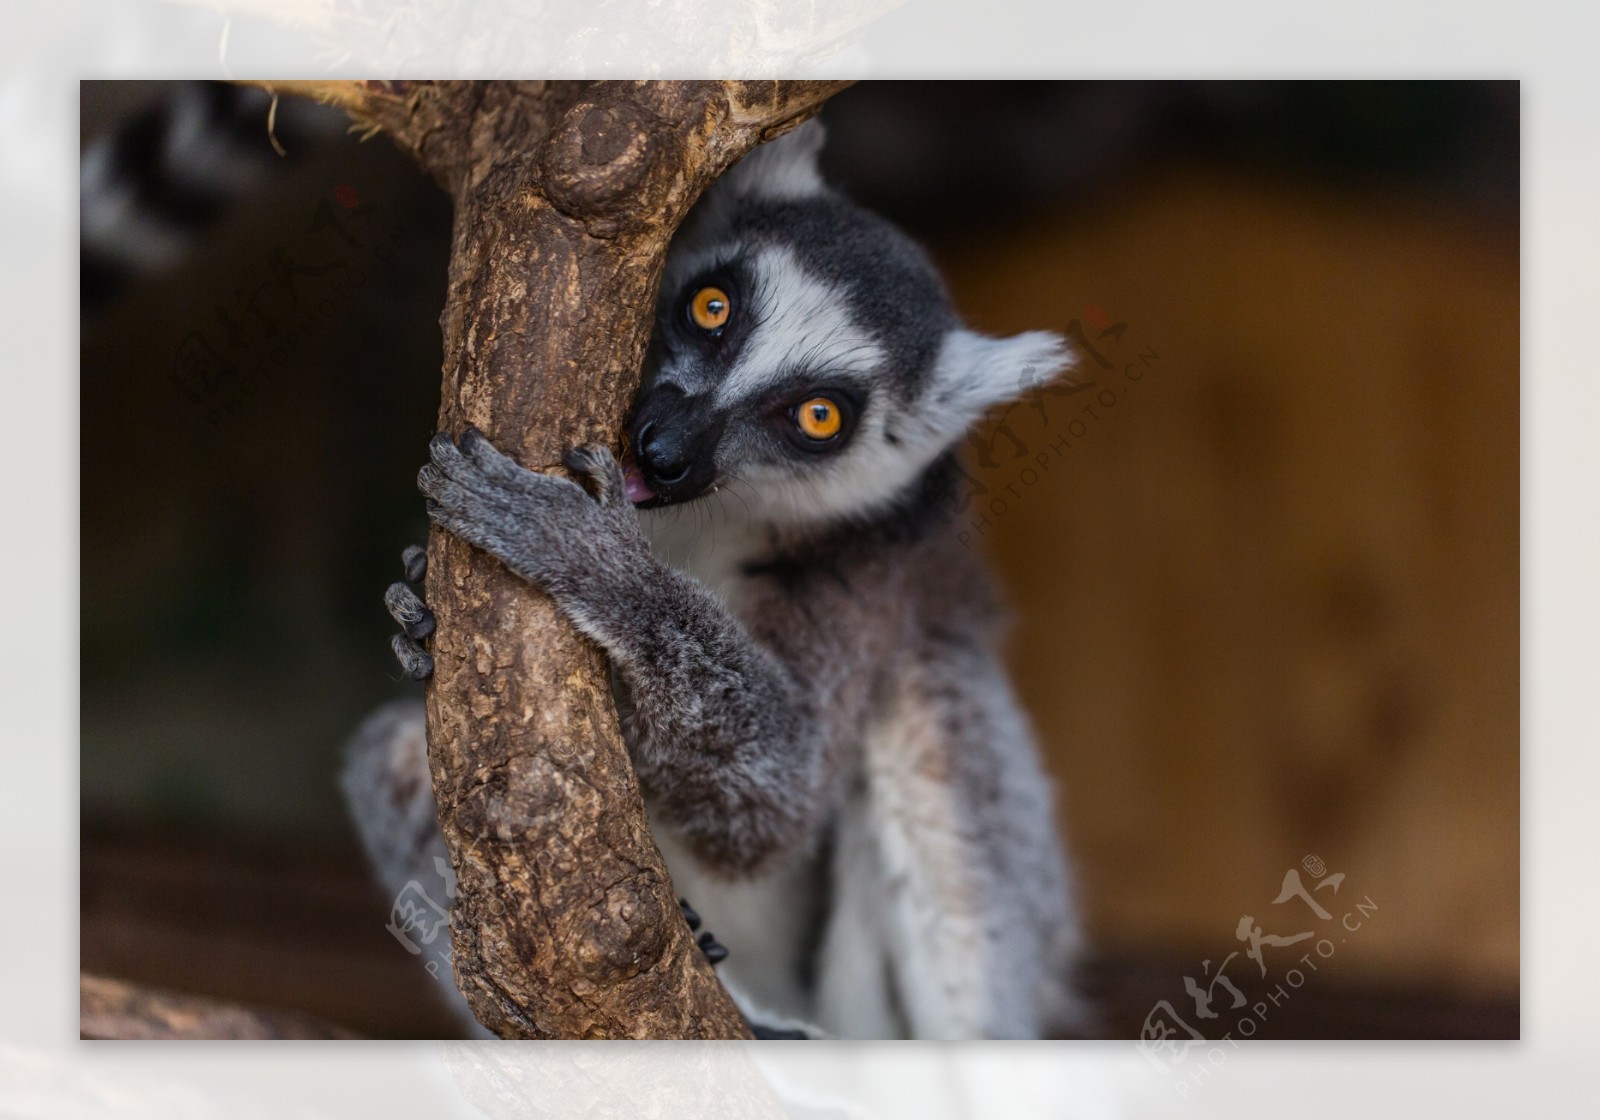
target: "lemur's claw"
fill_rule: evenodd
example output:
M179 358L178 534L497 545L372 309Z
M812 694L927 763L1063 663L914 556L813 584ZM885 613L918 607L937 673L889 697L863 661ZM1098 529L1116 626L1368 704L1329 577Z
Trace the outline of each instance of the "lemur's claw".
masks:
M709 930L700 934L697 943L709 963L715 965L727 958L729 950L717 941Z

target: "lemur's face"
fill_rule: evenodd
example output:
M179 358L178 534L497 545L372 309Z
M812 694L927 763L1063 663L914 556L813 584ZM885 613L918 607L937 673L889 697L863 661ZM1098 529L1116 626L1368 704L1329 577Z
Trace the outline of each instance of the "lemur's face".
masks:
M646 508L688 502L726 486L758 517L794 523L860 514L893 498L993 404L1060 370L1065 353L1055 336L1025 335L1013 340L987 340L959 327L937 273L921 250L890 224L823 187L814 163L820 133L810 124L752 154L712 189L675 241L664 274L650 361L630 426L629 496Z
M779 517L846 512L905 480L901 459L914 468L910 431L895 432L894 421L908 403L909 380L891 374L928 365L947 326L944 298L932 273L899 279L906 290L921 282L912 312L887 310L879 300L863 296L849 279L819 273L816 243L802 250L794 242L750 232L673 263L663 296L649 374L631 425L635 496L655 505L687 501L725 485ZM895 319L919 319L914 332ZM836 240L830 231L818 230L825 242ZM821 214L792 216L817 221Z

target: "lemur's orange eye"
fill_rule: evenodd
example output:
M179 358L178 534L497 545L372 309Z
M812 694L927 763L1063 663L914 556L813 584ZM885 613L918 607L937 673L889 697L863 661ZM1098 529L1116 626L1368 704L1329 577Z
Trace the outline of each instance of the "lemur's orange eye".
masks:
M731 310L731 305L727 293L718 287L709 286L699 289L694 295L690 305L691 317L697 326L705 330L717 330L727 323Z
M820 441L829 439L838 434L842 426L842 416L839 406L831 399L824 397L815 397L800 404L796 417L799 428L809 438Z

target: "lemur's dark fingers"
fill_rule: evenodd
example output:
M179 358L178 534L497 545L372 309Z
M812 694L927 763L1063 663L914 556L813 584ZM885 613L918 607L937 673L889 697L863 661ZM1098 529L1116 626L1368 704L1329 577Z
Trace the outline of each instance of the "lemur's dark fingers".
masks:
M728 949L716 940L710 931L700 932L696 942L708 962L715 966L729 955ZM688 903L686 899L680 897L678 901L682 914L692 933L699 930L702 921L699 915Z
M427 508L432 516L436 506L449 513L459 513L473 500L474 493L465 485L455 480L433 462L419 468L417 479L418 490L428 499Z
M622 467L608 448L602 444L592 443L573 448L566 453L563 461L568 468L589 480L589 489L596 501L605 506L624 504L631 505L627 497Z
M698 931L701 923L701 919L697 912L687 903L686 899L680 897L678 901L682 913L692 933Z
M391 615L403 628L406 636L414 640L424 639L433 633L436 623L435 617L407 583L395 582L386 590L384 601Z
M433 467L443 480L431 480L425 486L419 474L419 485L423 485L423 492L447 505L453 504L447 491L450 482L472 493L510 492L548 500L570 500L583 496L582 488L565 478L528 469L495 448L479 430L470 426L456 443L441 431L428 444Z
M480 430L469 426L463 433L458 442L460 454L473 475L460 479L472 486L474 479L485 481L498 488L533 495L550 496L562 491L578 492L579 488L564 478L528 469L496 448Z
M809 1040L810 1036L802 1030L766 1027L751 1021L750 1025L753 1037L758 1040Z
M524 467L497 449L479 429L470 425L459 438L460 453L483 477L504 487L523 490L537 484L540 475Z
M428 449L431 462L441 473L452 478L460 478L464 472L466 460L461 451L447 433L439 431L429 440Z
M391 637L391 647L406 676L417 681L425 680L433 674L434 666L432 657L414 641L402 634L396 634Z
M426 548L421 545L412 545L405 549L401 557L405 580L410 583L415 584L422 582L426 574L427 559Z
M727 948L716 941L713 935L709 930L698 935L697 943L708 962L714 965L719 963L727 957L729 952Z

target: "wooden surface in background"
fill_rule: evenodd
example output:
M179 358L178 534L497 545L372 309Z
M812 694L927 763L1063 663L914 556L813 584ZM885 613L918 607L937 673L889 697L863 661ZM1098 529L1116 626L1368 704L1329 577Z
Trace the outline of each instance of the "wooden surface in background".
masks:
M133 832L87 833L80 844L80 967L84 971L150 987L309 1014L366 1037L461 1038L464 1030L448 1009L442 984L454 983L448 975L437 981L388 931L389 901L373 880L353 843L324 855L254 849L227 838L159 837Z
M357 1037L342 1029L304 1014L238 1004L130 984L119 980L85 973L80 976L80 1037L87 1040L349 1040Z
M1346 875L1338 904L1367 896L1380 908L1325 966L1348 981L1433 983L1463 992L1515 994L1519 959L1519 272L1515 239L1480 231L1466 218L1193 175L1174 177L1045 224L1017 239L941 254L962 309L978 328L998 333L1079 323L1111 368L1085 361L1095 387L1013 408L992 444L968 527L999 560L1017 615L1012 652L1018 682L1061 783L1092 930L1103 951L1138 953L1155 946L1214 961L1244 947L1233 935L1242 914L1288 926L1299 916L1273 903L1285 872L1311 853Z
M330 1025L370 1038L460 1038L463 1029L441 1000L442 986L386 930L389 903L373 885L355 845L319 854L267 851L227 840L96 832L84 836L81 846L80 956L82 969L141 987L268 1008L280 1034L308 1032L300 1016L315 1015L325 1033ZM1519 1030L1515 998L1473 996L1407 981L1363 984L1331 974L1292 993L1259 1029L1264 1038L1516 1038ZM1150 1008L1161 999L1183 1005L1183 977L1193 964L1174 954L1125 953L1101 955L1087 964L1082 981L1094 1008L1090 1034L1115 1038L1135 1038ZM149 1035L149 1023L133 1022L123 1029L99 1015L84 1032L100 1038ZM233 1038L250 1030L225 1009L218 1021L194 1024L195 1030ZM1254 1002L1267 998L1269 989L1240 975L1241 988Z

